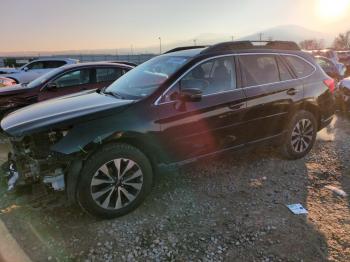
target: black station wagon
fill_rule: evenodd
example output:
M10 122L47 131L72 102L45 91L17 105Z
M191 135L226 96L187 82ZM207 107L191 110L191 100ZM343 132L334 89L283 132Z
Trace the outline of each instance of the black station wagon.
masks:
M150 191L156 173L162 168L182 165L198 159L264 142L272 142L280 146L282 155L290 160L304 157L312 148L317 132L330 123L334 112L333 92L334 80L327 76L310 55L301 51L296 43L275 41L269 42L255 42L245 41L223 43L206 47L184 47L175 49L152 59L127 73L104 90L72 95L36 104L12 113L2 120L1 127L11 140L13 151L9 156L11 178L18 177L17 185L42 181L57 190L66 190L69 201L78 202L82 208L91 214L106 218L110 218L126 214L138 206Z

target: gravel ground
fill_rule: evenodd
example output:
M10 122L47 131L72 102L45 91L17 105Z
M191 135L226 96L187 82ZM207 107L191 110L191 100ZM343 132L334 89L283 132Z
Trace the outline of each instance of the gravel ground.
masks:
M330 127L322 131L318 136L316 144L310 155L304 159L293 161L282 160L273 149L259 149L252 151L243 151L215 159L205 160L172 173L164 174L157 182L153 191L142 206L132 213L119 219L104 221L99 221L83 213L77 208L67 207L62 194L47 194L42 188L37 187L10 195L6 193L4 187L0 187L0 216L23 248L34 261L350 261L350 221L349 198L326 188L333 186L350 194L350 122L347 118L340 116L335 119ZM309 211L308 215L294 215L286 208L287 204L300 203ZM7 146L2 145L0 160L5 154Z

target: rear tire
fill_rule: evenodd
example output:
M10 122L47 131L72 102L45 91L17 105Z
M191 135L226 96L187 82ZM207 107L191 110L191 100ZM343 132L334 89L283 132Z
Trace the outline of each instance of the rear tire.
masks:
M302 158L308 154L312 148L314 144L316 137L318 128L316 118L310 111L301 110L297 111L290 121L288 125L287 131L284 137L282 146L281 147L281 153L284 158L289 159L298 159Z
M77 188L77 198L78 202L83 209L90 214L97 217L110 219L124 215L132 211L142 203L151 190L152 186L153 174L150 162L144 154L138 149L130 145L121 143L108 145L103 148L91 156L83 168Z

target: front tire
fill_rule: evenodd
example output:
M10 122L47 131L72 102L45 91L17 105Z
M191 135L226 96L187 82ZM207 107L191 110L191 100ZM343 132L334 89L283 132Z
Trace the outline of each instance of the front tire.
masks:
M124 215L130 212L140 205L149 193L152 187L153 174L150 162L144 154L138 149L130 145L120 143L108 145L103 148L90 157L83 169L81 174L77 189L77 198L80 205L85 211L94 216L110 219Z
M281 149L282 156L287 159L298 159L302 158L308 154L312 148L314 144L316 138L317 130L317 122L315 116L311 112L302 110L297 112L292 118L289 123L284 139Z

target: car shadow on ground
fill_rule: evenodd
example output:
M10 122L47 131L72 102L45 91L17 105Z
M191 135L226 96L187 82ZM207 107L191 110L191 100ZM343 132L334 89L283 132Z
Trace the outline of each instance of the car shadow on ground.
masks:
M49 256L63 260L102 257L109 253L112 259L129 256L133 249L139 250L138 256L143 258L189 260L201 259L254 261L258 260L287 261L325 261L328 256L327 243L323 235L306 216L296 216L287 209L286 204L300 203L308 208L308 198L311 185L309 179L309 167L317 158L317 152L302 160L292 161L281 160L275 149L261 149L242 151L215 158L204 160L180 169L175 172L168 172L157 178L153 192L139 208L130 214L114 220L106 221L97 220L80 211L78 207L67 207L63 194L40 194L38 189L34 189L34 195L22 193L16 196L6 196L7 202L2 199L0 218L4 220L24 249L35 260L45 259Z

